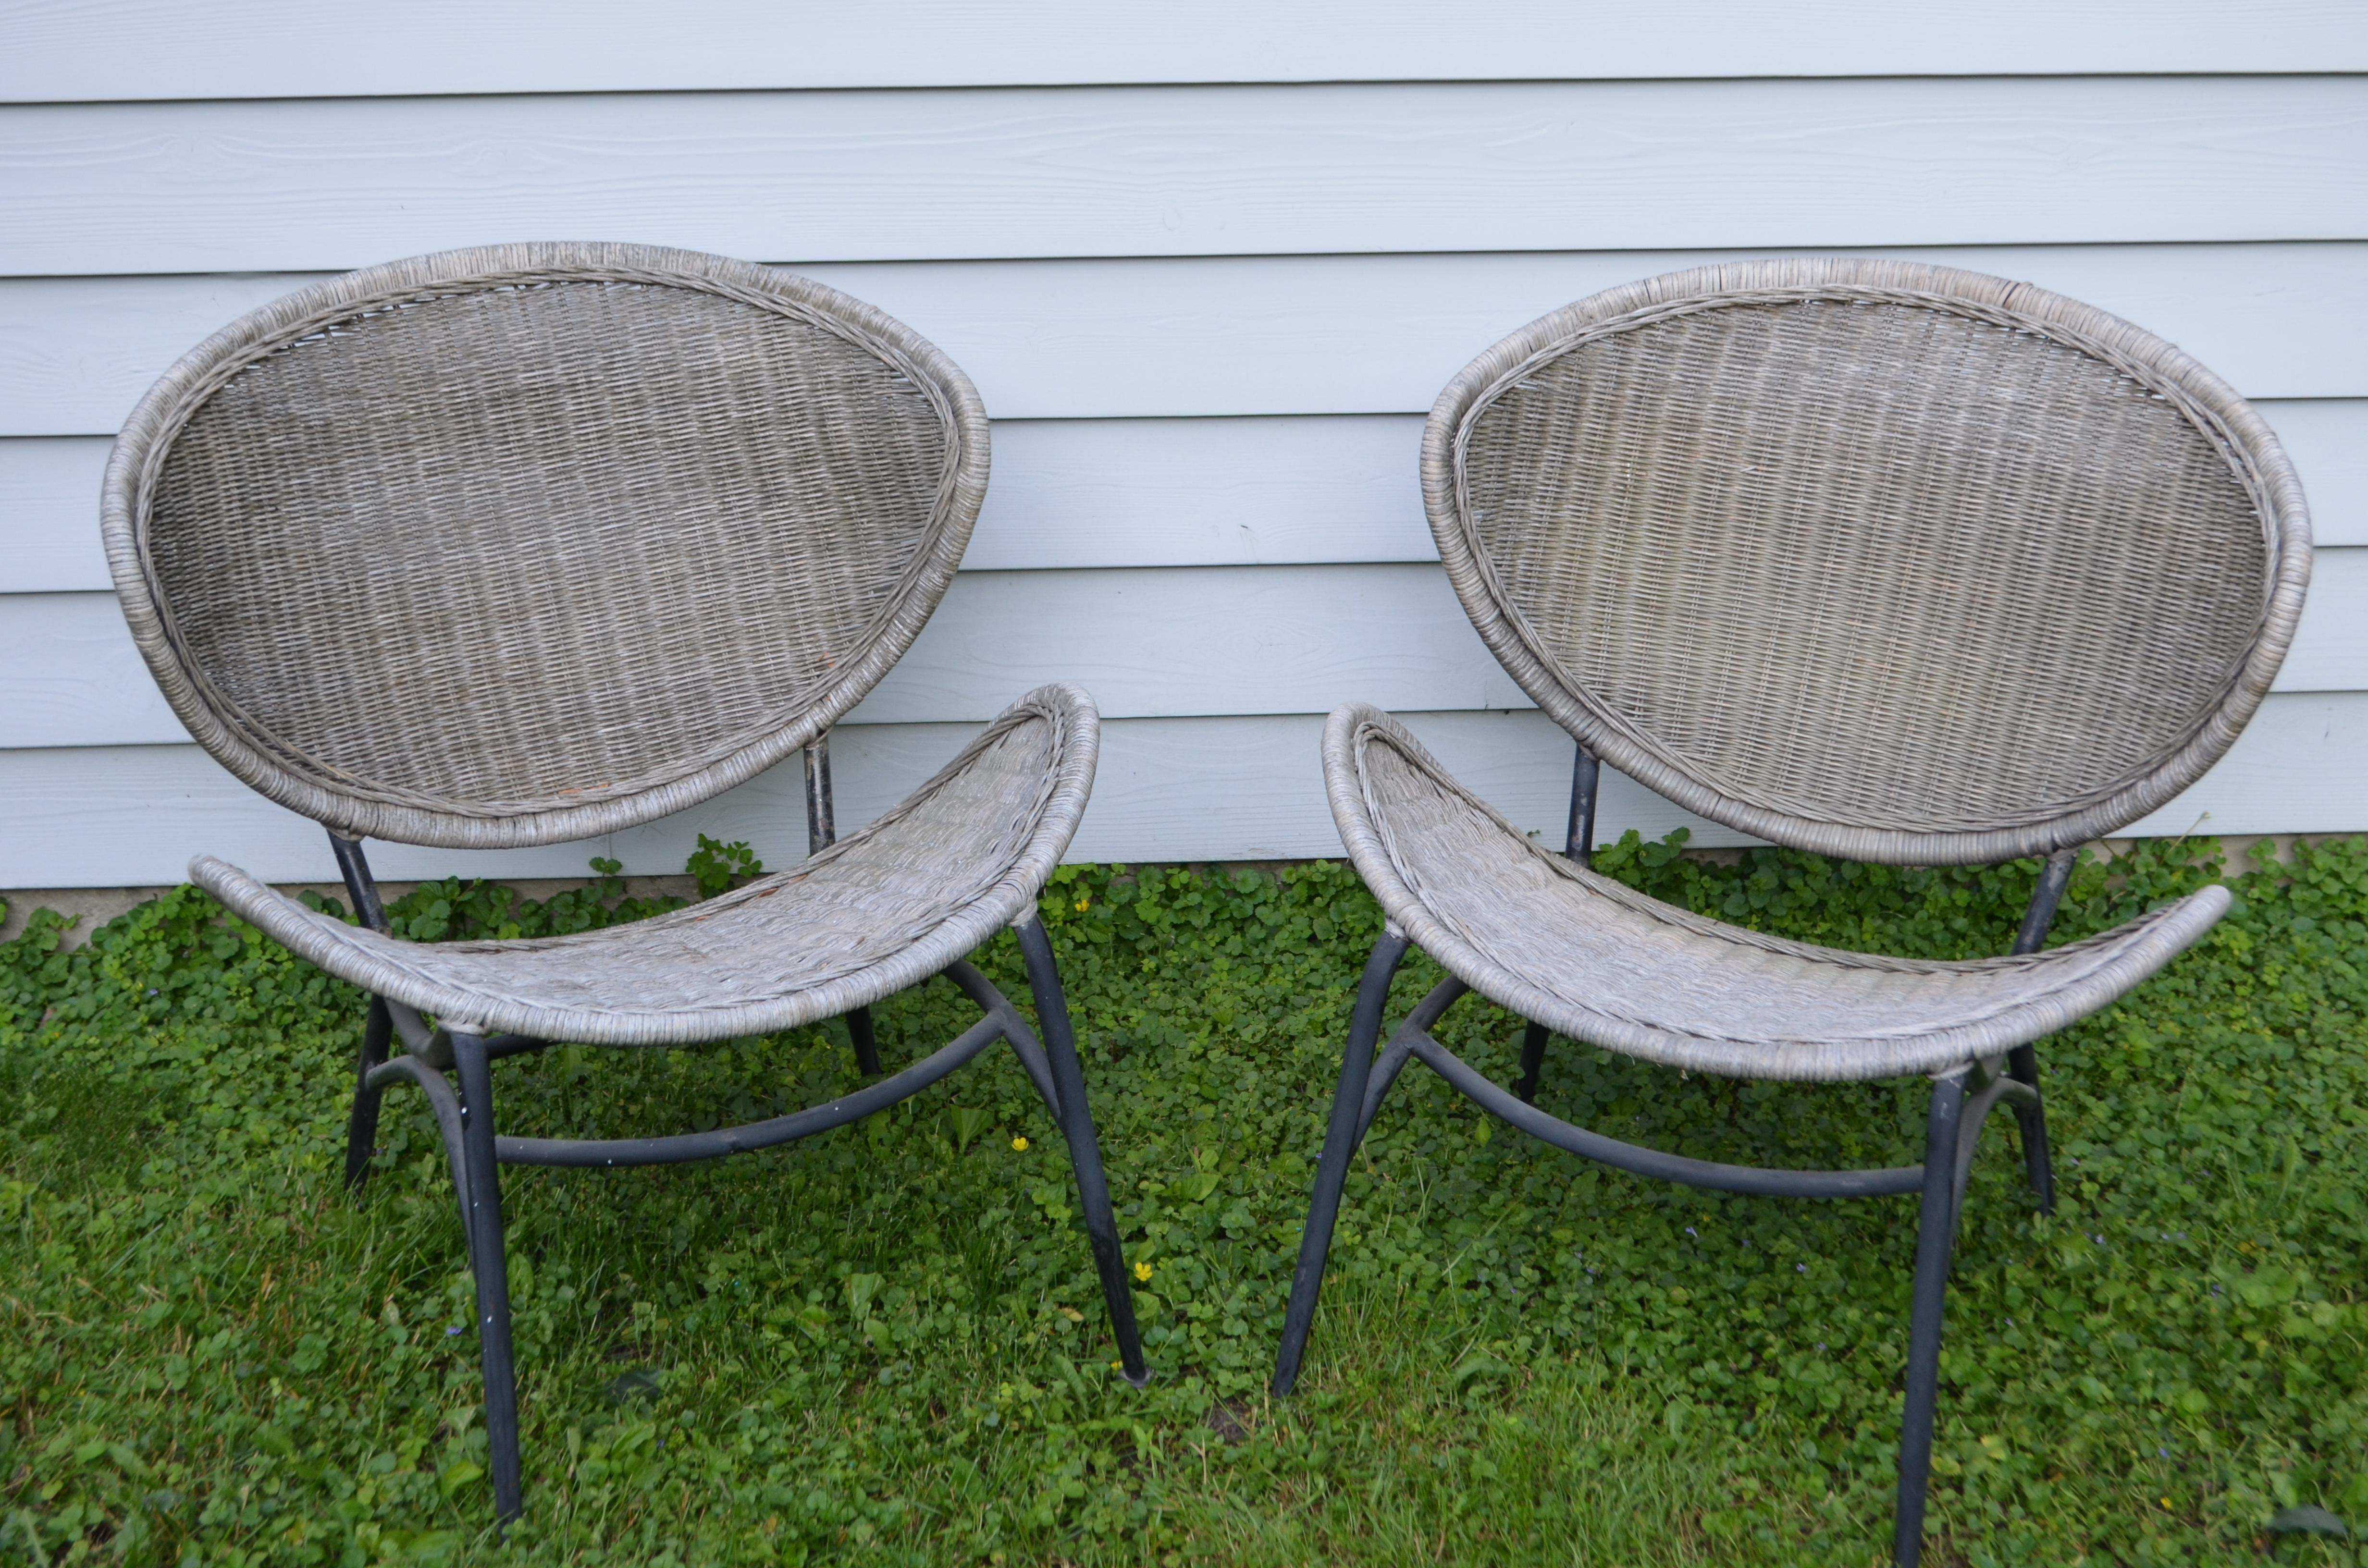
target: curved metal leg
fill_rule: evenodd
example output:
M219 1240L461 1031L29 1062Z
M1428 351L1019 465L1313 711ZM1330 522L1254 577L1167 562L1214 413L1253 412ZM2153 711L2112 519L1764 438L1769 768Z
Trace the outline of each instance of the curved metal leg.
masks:
M1039 1031L1060 1101L1056 1110L1068 1146L1084 1216L1127 1381L1139 1389L1150 1381L1133 1311L1132 1297L1072 1028L1049 938L1040 921L1031 918L1016 927L1039 1019Z
M2053 1215L2055 1206L2051 1158L2043 1098L2038 1096L2039 1065L2034 1046L2026 1045L2015 1048L2009 1055L2009 1074L2016 1081L2030 1085L2034 1091L2033 1103L2026 1107L2018 1100L2014 1108L2025 1162L2027 1177L2042 1213Z
M1387 1043L1372 1060L1351 1152L1361 1146L1384 1098L1430 1028L1456 1001L1470 991L1462 981L1451 976L1433 988L1400 1023Z
M475 1290L490 1463L497 1519L506 1524L523 1513L516 1389L490 1071L484 1040L472 1033L450 1033L461 1102L461 1156L467 1182L462 1199L469 1221L466 1230Z
M345 1173L345 1183L349 1192L359 1195L368 1180L383 1090L370 1082L371 1071L386 1061L393 1030L392 1017L382 998L372 995L367 1016L357 1069L355 1091L349 1119Z
M1316 1303L1348 1166L1359 1140L1368 1081L1392 978L1408 949L1408 939L1387 929L1371 952L1359 991L1292 1288L1283 1334L1271 1389L1277 1397L1288 1395L1295 1383Z
M1543 1057L1550 1032L1544 1026L1531 1020L1525 1027L1520 1075L1513 1091L1522 1103L1532 1103L1538 1086Z
M1946 1287L1958 1217L1956 1181L1960 1123L1966 1098L1966 1074L1963 1072L1935 1081L1929 1119L1898 1471L1894 1557L1900 1568L1916 1568L1919 1559L1928 1488Z

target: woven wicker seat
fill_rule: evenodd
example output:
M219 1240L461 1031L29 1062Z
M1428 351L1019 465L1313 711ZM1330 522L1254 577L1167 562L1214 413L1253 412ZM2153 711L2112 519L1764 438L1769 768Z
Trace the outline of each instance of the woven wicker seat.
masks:
M2226 890L2213 886L2095 938L2043 952L1965 962L1900 960L1793 943L1694 915L1642 895L1535 843L1455 782L1402 726L1377 710L1357 705L1334 715L1326 738L1334 805L1354 861L1407 937L1479 994L1561 1034L1674 1067L1770 1080L1863 1078L1944 1071L2041 1038L2125 994L2208 929L2228 905Z
M797 865L712 900L640 922L546 939L414 944L322 915L210 857L193 862L191 878L297 954L370 991L427 1013L538 1038L620 1045L680 1044L780 1030L841 1015L940 972L1005 926L1031 914L1037 891L1069 839L1093 773L1096 722L1089 701L1076 687L1052 687L1023 699L948 768L885 817Z
M1976 1138L1991 1108L2012 1108L2041 1207L2053 1199L2034 1040L2103 1007L2170 961L2227 909L2226 890L2210 888L2080 944L2041 950L2079 846L2167 803L2223 756L2268 692L2300 616L2311 551L2302 491L2273 435L2242 399L2180 352L2123 322L2026 285L1909 263L1814 258L1695 269L1611 290L1545 317L1483 354L1441 393L1423 444L1425 501L1445 569L1478 633L1527 693L1578 742L1566 848L1550 855L1459 785L1388 715L1353 704L1333 714L1323 743L1329 801L1348 851L1389 919L1360 992L1293 1286L1273 1388L1287 1394L1298 1375L1349 1159L1405 1063L1418 1058L1486 1109L1558 1147L1634 1172L1730 1192L1836 1197L1922 1194L1894 1554L1905 1564L1919 1556L1946 1273ZM1923 963L1785 942L1657 903L1587 869L1600 763L1713 820L1793 847L1885 863L1934 865L2044 858L2029 911L2007 957ZM1786 1172L1707 1163L1626 1144L1561 1120L1532 1104L1553 1032L1673 1067L1762 1079L1847 1080L1925 1073L1934 1083L1923 1163L1873 1171ZM1454 1057L1429 1030L1469 990L1528 1018L1519 1080L1508 1091ZM1376 1051L1389 980L1412 942L1451 973Z
M359 1191L370 1173L381 1091L400 1080L421 1088L446 1142L476 1280L495 1509L506 1521L523 1506L498 1165L666 1164L776 1146L851 1122L925 1088L998 1042L1008 1042L1067 1140L1088 1235L1128 1380L1146 1378L1081 1067L1037 897L1076 831L1095 772L1099 718L1086 693L1057 684L1024 696L910 799L857 835L836 837L827 733L909 647L951 580L984 497L986 416L962 371L907 327L794 274L690 253L611 244L531 244L447 253L375 267L300 291L230 324L170 369L134 412L118 441L104 487L103 535L132 637L189 733L238 778L326 826L360 925L307 909L223 862L199 855L191 878L294 952L371 992L348 1133L347 1180ZM550 939L415 944L390 936L360 839L485 848L586 839L678 812L803 754L810 858L714 900L640 923ZM668 1137L592 1142L496 1135L490 1064L558 1041L671 1046L779 1030L844 1016L864 1085L823 1105L753 1125ZM883 1076L868 1005L944 974L984 1016L942 1050ZM1032 1025L965 957L1006 926L1017 934L1038 1017Z

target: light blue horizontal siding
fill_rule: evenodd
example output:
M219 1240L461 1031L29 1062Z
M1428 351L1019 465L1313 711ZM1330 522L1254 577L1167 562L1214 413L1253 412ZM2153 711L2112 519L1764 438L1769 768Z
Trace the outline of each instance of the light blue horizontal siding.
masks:
M1435 560L1415 471L1421 420L1397 416L998 422L994 426L992 487L963 562L974 570ZM100 483L111 442L107 437L33 437L0 442L0 593L111 589L95 524ZM2362 431L2368 433L2368 401L2362 402Z
M1391 564L962 574L905 657L849 716L848 724L985 722L1023 692L1050 680L1073 679L1092 693L1106 717L1324 712L1352 697L1403 710L1504 709L1530 704L1479 642L1436 564ZM186 740L131 643L110 593L0 597L0 733L25 746L142 744Z
M874 93L679 94L30 106L0 108L0 273L21 275L339 268L447 246L544 234L668 243L732 255L834 260L1435 251L2341 239L2368 238L2368 81L2358 77L2195 77L1343 85Z
M2325 73L2368 68L2368 14L2352 6L2011 0L1964 15L1836 0L1607 17L1497 0L1441 14L1408 4L1176 10L905 0L816 15L697 0L617 48L591 0L561 29L525 6L429 0L396 35L357 7L237 0L192 14L157 0L0 1L0 101L99 99L0 110L0 888L165 882L200 848L282 881L331 876L317 829L259 800L182 740L121 631L95 542L96 489L109 431L165 365L226 320L327 270L450 244L568 233L680 244L792 264L907 320L971 371L996 419L995 482L962 577L915 652L837 737L842 821L864 821L945 760L973 723L1041 678L1081 678L1112 717L1078 859L1248 858L1338 853L1315 764L1320 713L1349 697L1404 710L1455 770L1526 826L1559 833L1570 749L1479 647L1436 569L1414 479L1420 416L1449 376L1502 334L1572 299L1656 271L1792 248L1909 256L2034 281L2123 315L2186 347L2264 406L2302 471L2322 545L2310 611L2276 696L2222 767L2135 833L2368 829L2368 82ZM697 831L748 839L778 864L803 849L796 782L785 769L680 817L604 843L490 858L383 847L386 874L575 875L596 850L644 872L677 869ZM1615 779L1603 825L1661 834L1683 813Z
M192 745L0 752L0 888L151 885L178 881L192 853L214 853L274 881L335 881L336 873L319 827L256 796ZM1322 789L1315 715L1117 720L1106 723L1096 788L1070 856L1078 860L1266 859L1340 855ZM2180 799L2127 831L2139 835L2355 831L2360 823L2355 760L2368 752L2368 693L2272 697L2222 766ZM663 823L591 842L530 850L472 853L373 844L373 868L397 881L452 874L517 877L584 876L590 855L614 856L637 875L679 871L699 833L751 843L771 865L790 864L804 853L803 802L795 769L785 767ZM1459 777L1543 843L1560 844L1573 748L1549 721L1531 711L1407 713L1408 723ZM842 823L867 821L929 775L973 732L969 726L884 725L841 729L833 744ZM1700 821L1610 772L1598 824L1605 840L1633 827L1652 839L1686 825L1699 846L1746 842L1734 833Z
M112 440L102 437L35 437L0 440L0 582L10 593L41 593L112 588L97 531L99 484Z
M319 826L262 800L192 745L0 753L0 812L12 826L0 839L0 887L147 885L177 881L192 853L214 853L273 881L336 881L336 873ZM1321 718L1291 716L1107 721L1095 790L1071 858L1087 860L1282 858L1340 854L1326 805L1318 754ZM704 805L646 827L586 843L518 851L462 852L373 844L372 869L393 880L458 874L515 877L585 875L590 855L615 856L633 873L679 872L700 833L751 844L770 865L791 863L805 853L802 781L795 766L778 768ZM1533 711L1523 715L1454 713L1410 716L1442 757L1532 826L1562 818L1554 790L1567 790L1571 745ZM889 725L841 729L833 741L835 790L843 824L870 820L941 767L975 731L967 725ZM1621 779L1608 785L1601 820L1611 835L1632 825L1655 836L1689 824L1705 843L1743 842Z
M1181 6L1114 6L1083 0L865 0L865 4L755 6L741 0L673 0L661 16L624 0L577 0L560 21L548 6L512 0L415 0L398 15L354 0L9 0L0 6L0 101L285 97L435 94L1096 84L2352 71L2368 69L2368 38L2350 0L1996 0L1902 6L1890 0L1704 0L1647 7L1583 6L1550 0L1331 0L1279 6L1270 0L1202 0Z
M997 419L1424 414L1446 381L1485 347L1536 317L1603 289L1667 271L1732 257L1733 252L1657 251L1637 253L1210 258L801 266L801 269L903 319L962 364ZM1873 251L2031 281L2119 314L2180 346L2252 399L2368 397L2368 313L2341 304L2368 277L2368 243L2099 246L1904 247ZM318 275L0 279L0 436L109 435L165 368L220 326Z

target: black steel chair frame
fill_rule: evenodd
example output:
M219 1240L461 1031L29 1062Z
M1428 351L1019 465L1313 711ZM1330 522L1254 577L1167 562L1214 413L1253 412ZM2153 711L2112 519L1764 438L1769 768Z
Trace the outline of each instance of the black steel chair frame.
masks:
M810 278L713 256L638 244L558 242L488 246L408 258L313 284L240 317L169 369L123 422L102 489L101 530L128 630L188 735L239 780L328 829L361 932L208 855L192 858L190 880L290 951L370 994L348 1131L348 1181L366 1181L383 1090L405 1079L427 1094L450 1161L477 1283L495 1503L507 1521L522 1500L497 1167L660 1164L768 1147L837 1127L912 1095L1006 1040L1066 1136L1125 1373L1145 1375L1085 1087L1038 896L1083 814L1099 749L1099 716L1085 691L1057 681L1019 698L930 781L835 849L826 737L911 646L954 577L987 488L990 433L985 404L962 369L905 324ZM438 946L392 942L362 840L477 850L581 842L674 816L803 752L812 860L693 910L583 938ZM867 1085L849 1096L752 1126L675 1138L586 1142L496 1135L492 1066L554 1040L666 1049L800 1027L844 1017ZM982 1009L981 1022L924 1061L883 1076L868 1005L943 973ZM1007 926L1016 929L1041 1022L1033 1026L966 959Z
M490 1465L497 1520L506 1526L523 1513L523 1482L499 1169L503 1165L600 1168L684 1163L779 1147L855 1122L928 1089L1000 1041L1008 1043L1064 1139L1125 1381L1140 1389L1149 1381L1082 1068L1050 937L1039 918L1014 925L1041 1029L1034 1028L994 983L965 959L941 971L981 1010L982 1019L939 1051L883 1079L869 1006L845 1014L861 1074L877 1080L850 1094L766 1121L680 1135L612 1140L521 1138L496 1133L491 1066L501 1059L541 1051L557 1041L512 1034L486 1035L429 1020L408 1006L372 994L367 1012L347 1132L345 1184L358 1198L368 1183L383 1091L406 1081L425 1093L454 1180L474 1287ZM357 916L373 931L388 931L383 903L359 840L328 835ZM836 841L826 736L804 751L810 854Z
M2275 434L2235 389L2142 328L2029 284L1904 260L1800 256L1716 265L1643 279L1555 310L1486 348L1446 385L1425 425L1423 500L1446 576L1477 634L1526 695L1579 746L1565 857L1554 857L1459 782L1392 717L1360 702L1333 711L1323 742L1327 796L1346 849L1389 921L1367 968L1296 1275L1274 1389L1296 1381L1348 1163L1391 1079L1417 1056L1486 1110L1556 1146L1634 1172L1712 1189L1799 1198L1922 1195L1894 1551L1911 1568L1920 1553L1947 1270L1974 1143L1992 1109L2013 1108L2041 1207L2053 1201L2035 1042L2108 1006L2169 963L2229 908L2227 890L2209 886L2080 943L2039 950L2080 847L2142 821L2205 776L2266 700L2300 619L2312 562L2305 500ZM1896 867L2047 862L2010 955L1952 964L1792 943L1644 898L1588 871L1597 760L1709 822L1793 849ZM1755 1081L1932 1079L1923 1163L1876 1171L1783 1171L1714 1165L1620 1143L1533 1108L1548 1029L1648 1062ZM1429 1031L1467 983L1529 1021L1511 1092L1460 1062ZM1456 978L1427 996L1376 1060L1390 974L1417 941Z
M1271 1391L1278 1398L1291 1394L1299 1376L1349 1165L1406 1062L1419 1059L1457 1091L1498 1119L1556 1148L1634 1174L1700 1188L1752 1196L1850 1199L1919 1194L1919 1221L1897 1477L1894 1552L1898 1562L1914 1563L1920 1553L1938 1390L1938 1364L1948 1276L1975 1147L1991 1111L2006 1105L2018 1119L2029 1183L2043 1214L2055 1211L2054 1182L2035 1047L2027 1044L1934 1077L1921 1164L1873 1169L1814 1171L1736 1165L1702 1161L1628 1143L1559 1119L1533 1106L1550 1031L1533 1021L1526 1022L1519 1079L1508 1092L1452 1052L1429 1031L1470 987L1450 975L1411 1010L1377 1057L1390 986L1412 943L1392 925L1372 949L1360 985L1297 1262ZM2026 955L2041 949L2078 858L2077 848L2048 856L2010 951ZM1590 863L1600 763L1582 745L1575 764L1565 857Z

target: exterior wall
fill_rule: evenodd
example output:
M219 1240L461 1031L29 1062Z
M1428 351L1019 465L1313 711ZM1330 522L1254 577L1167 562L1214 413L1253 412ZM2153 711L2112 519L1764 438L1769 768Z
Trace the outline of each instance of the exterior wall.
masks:
M334 875L319 830L248 793L188 744L130 647L96 542L97 488L111 430L164 366L233 315L322 273L448 246L537 237L620 238L705 249L796 267L899 315L965 366L996 419L994 488L961 579L917 647L837 736L841 822L864 821L944 760L971 726L1043 678L1080 680L1109 719L1099 789L1073 854L1079 859L1266 858L1337 853L1315 758L1322 713L1350 697L1401 710L1465 777L1521 823L1558 835L1570 754L1470 632L1434 561L1415 482L1420 415L1450 375L1504 332L1595 289L1708 259L1803 250L1876 250L2027 278L2129 317L2190 349L2263 404L2310 491L2319 548L2311 607L2275 696L2219 770L2132 833L2314 833L2368 829L2368 12L2354 5L2018 1L1916 13L1863 2L1582 9L1544 4L1113 6L1074 0L808 6L425 4L393 18L347 4L0 4L0 888L168 882L200 848L287 882ZM678 870L695 832L749 839L776 865L803 852L797 780L779 771L689 814L601 844L495 855L379 848L384 875L566 876L607 852L638 873ZM1600 825L1656 835L1688 819L1624 780L1610 781Z

